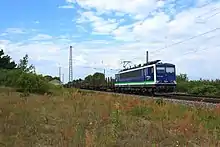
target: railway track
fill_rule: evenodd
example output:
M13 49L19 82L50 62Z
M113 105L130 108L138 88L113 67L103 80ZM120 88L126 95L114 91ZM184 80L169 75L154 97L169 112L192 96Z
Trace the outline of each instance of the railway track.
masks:
M187 94L183 94L173 93L171 94L157 94L156 97L164 97L170 99L176 99L180 100L193 101L199 102L212 103L216 104L220 103L220 97L206 96L199 96Z
M145 94L135 93L120 93L111 91L95 90L91 90L94 91L109 93L124 94L128 95L143 96L150 96L156 98L164 98L172 100L180 100L185 101L198 102L209 103L216 104L220 103L220 97L214 96L200 96L182 93L166 93L162 94L156 93L154 96ZM89 90L87 89L82 89L85 90Z

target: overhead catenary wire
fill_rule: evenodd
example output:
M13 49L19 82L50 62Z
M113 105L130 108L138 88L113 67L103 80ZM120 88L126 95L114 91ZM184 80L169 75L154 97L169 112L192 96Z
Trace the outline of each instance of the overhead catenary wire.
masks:
M195 35L191 37L178 42L168 45L165 47L155 50L154 52L156 52L160 50L160 51L172 46L173 46L184 43L185 42L193 39L196 38L203 36L212 32L214 32L218 30L220 30L220 27L213 29L209 31L196 35Z
M219 7L215 7L217 8L214 8L202 14L195 17L196 18L201 18L201 17L213 12L213 11L220 10L220 8Z
M216 28L215 28L211 30L201 33L197 35L192 36L186 39L182 40L178 42L176 42L172 44L168 45L166 43L165 47L157 49L154 51L150 52L149 56L150 55L154 54L158 54L158 52L166 49L170 47L184 43L193 39L201 37L205 35L213 32L218 31L220 30L220 27ZM134 57L136 58L132 58L131 60L138 59L140 59L140 57ZM208 38L208 40L215 37L217 36L212 36Z
M211 18L219 14L220 14L220 11L217 12L211 15L206 18L206 21Z
M220 43L219 45L217 45L213 47L207 47L200 49L196 48L192 51L186 52L180 55L183 56L190 54L195 53L202 51L208 50L208 49L212 48L212 49L220 47ZM173 59L169 60L171 62L175 60L176 59L178 58Z
M88 66L80 66L78 67L85 68L89 68L97 70L105 70L103 69L110 71L115 71L120 70L122 69L117 69L109 68L105 69L107 68L94 67Z

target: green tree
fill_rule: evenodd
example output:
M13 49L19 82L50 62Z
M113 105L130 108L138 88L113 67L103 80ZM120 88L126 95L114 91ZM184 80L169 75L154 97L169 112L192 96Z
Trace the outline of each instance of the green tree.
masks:
M104 86L105 82L105 77L103 73L96 73L92 76L95 87L96 86Z
M187 74L179 74L181 75L177 75L177 82L184 82L188 81L188 79Z
M21 60L20 58L20 62L17 67L17 68L23 71L23 72L30 73L35 73L35 67L31 64L32 65L28 66L28 55L26 54Z
M4 51L2 50L0 50L0 69L15 69L17 65L16 65L14 61L11 61L11 57L7 55L4 55Z
M61 77L53 77L52 80L56 80L61 81L60 78Z
M49 75L47 75L43 77L48 81L56 80L60 81L60 78L58 77L53 77Z
M53 79L53 77L49 75L47 75L43 77L48 81L54 80Z

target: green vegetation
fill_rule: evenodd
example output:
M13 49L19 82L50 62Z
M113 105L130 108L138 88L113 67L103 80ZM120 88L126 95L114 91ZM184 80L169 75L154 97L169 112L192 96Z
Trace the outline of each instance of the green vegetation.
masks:
M53 92L53 88L57 88L56 87L48 83L50 81L54 79L58 79L59 81L59 78L55 77L54 78L50 76L44 76L36 74L34 65L28 65L28 55L26 55L22 58L18 64L11 60L10 56L4 54L3 50L0 50L0 86L11 87L18 89L16 90L18 91L28 93L40 93L38 94L51 93L52 90Z
M183 92L192 94L201 95L205 95L220 96L220 80L201 80L203 79L197 80L189 80L186 74L181 74L177 76L177 86L176 90L179 92Z
M103 73L99 73L97 72L92 75L90 75L86 76L84 80L80 79L74 80L65 85L68 87L82 88L82 87L86 88L90 88L90 86L91 86L98 88L105 86L113 86L114 80L113 78L105 78L104 74Z
M89 92L81 90L67 89L59 96L39 95L32 94L24 98L19 93L8 90L0 92L0 131L0 142L1 146L13 147L14 146L103 146L153 146L185 146L189 147L200 146L220 146L220 120L219 116L220 112L220 106L213 109L204 109L168 103L168 102L157 101L149 99L140 99L139 97L93 92Z

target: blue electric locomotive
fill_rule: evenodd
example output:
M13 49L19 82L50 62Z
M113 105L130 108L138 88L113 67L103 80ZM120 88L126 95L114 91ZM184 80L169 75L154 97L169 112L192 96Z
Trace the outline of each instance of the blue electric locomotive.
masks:
M121 71L117 74L115 76L115 81L114 85L116 89L116 90L121 91L128 91L126 90L133 91L133 90L138 91L136 90L155 92L173 92L176 86L176 74L175 65L170 63L161 63L160 60L155 60L157 61L152 61L147 63L142 66L135 67L127 69L125 69Z

